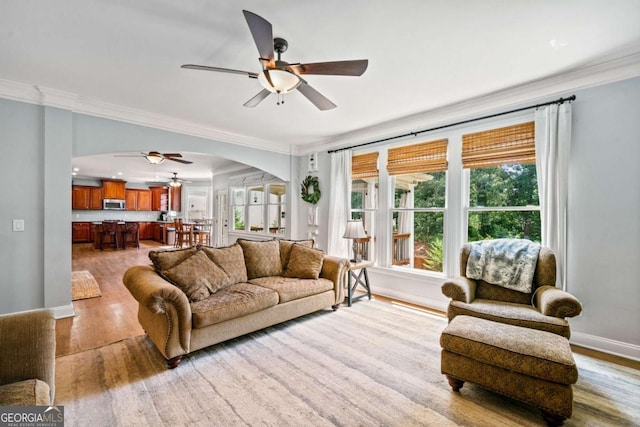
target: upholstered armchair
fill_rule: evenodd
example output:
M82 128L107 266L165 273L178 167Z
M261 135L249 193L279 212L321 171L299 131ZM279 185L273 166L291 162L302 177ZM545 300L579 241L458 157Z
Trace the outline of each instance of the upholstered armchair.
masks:
M56 345L55 320L50 310L36 310L32 311L5 315L0 316L0 406L13 406L52 405L55 397L55 359Z
M555 287L556 279L556 261L554 253L547 247L540 248L533 278L531 292L523 292L495 285L482 280L474 280L466 277L467 265L471 251L471 244L467 243L462 247L460 255L460 276L445 282L442 286L442 293L451 299L447 312L449 322L458 315L467 315L503 323L551 332L569 338L571 329L566 319L580 314L583 306L573 295Z

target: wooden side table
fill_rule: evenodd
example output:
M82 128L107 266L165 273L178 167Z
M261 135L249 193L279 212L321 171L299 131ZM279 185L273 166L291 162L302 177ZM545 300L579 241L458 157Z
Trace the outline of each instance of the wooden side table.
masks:
M348 306L351 307L353 301L368 296L368 299L371 300L371 290L367 270L367 268L373 265L373 262L364 260L365 261L356 262L350 261L349 267L347 273L348 277L347 284L347 294ZM354 298L353 293L360 284L367 292Z

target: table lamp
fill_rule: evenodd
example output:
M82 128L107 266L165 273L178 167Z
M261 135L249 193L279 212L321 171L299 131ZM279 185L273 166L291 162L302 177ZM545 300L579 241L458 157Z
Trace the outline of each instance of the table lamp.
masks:
M343 238L353 239L353 246L354 262L361 262L360 255L358 239L366 238L367 236L363 226L362 220L358 219L359 220L348 220L345 232Z

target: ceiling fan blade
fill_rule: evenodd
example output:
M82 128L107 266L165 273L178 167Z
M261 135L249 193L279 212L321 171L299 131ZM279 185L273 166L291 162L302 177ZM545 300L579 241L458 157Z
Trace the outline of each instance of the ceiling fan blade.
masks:
M249 100L243 105L246 107L252 108L256 106L272 93L266 89L263 89L263 90Z
M329 110L337 107L336 105L313 88L305 81L301 79L301 84L297 88L298 92L299 91L320 110Z
M331 75L354 76L360 76L365 72L368 66L368 60L351 60L347 61L321 62L316 63L300 64L291 64L289 67L294 73L299 74Z
M191 164L194 162L181 159L170 157L164 157L168 160L169 160L185 164Z
M256 14L246 10L242 10L258 50L261 59L265 59L271 61L274 59L274 51L272 27L271 23L270 23L263 18Z
M181 157L183 156L179 153L162 153L162 156L166 157L164 158L173 157Z
M145 155L144 154L136 155L121 155L115 154L114 157L145 157Z
M185 64L180 67L182 68L187 69L211 71L228 73L245 75L251 78L257 78L258 73L251 72L239 70L216 67L207 66L190 64Z

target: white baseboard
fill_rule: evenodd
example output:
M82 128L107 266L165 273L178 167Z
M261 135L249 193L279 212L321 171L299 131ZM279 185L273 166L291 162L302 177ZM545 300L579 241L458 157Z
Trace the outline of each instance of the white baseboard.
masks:
M570 342L575 345L622 357L640 362L640 346L632 344L609 339L584 333L572 331Z
M64 306L59 306L50 308L50 309L53 313L55 319L59 319L64 318L71 317L75 316L75 312L73 306L73 304L69 304Z
M382 288L377 283L375 287L372 291L376 294L389 298L422 306L428 308L441 311L446 313L448 304L448 302L443 302L427 298L401 292L392 289Z

